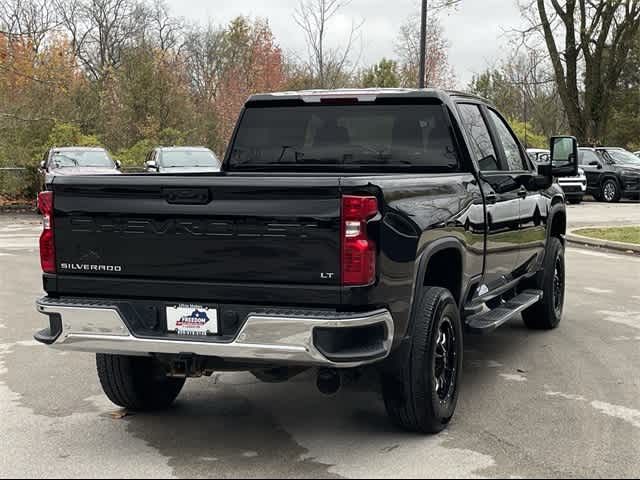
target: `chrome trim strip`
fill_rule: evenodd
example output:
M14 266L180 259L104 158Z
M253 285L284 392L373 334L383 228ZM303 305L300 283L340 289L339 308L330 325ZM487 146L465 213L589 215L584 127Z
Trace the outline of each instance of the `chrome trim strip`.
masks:
M109 306L100 307L77 305L57 305L49 300L37 304L38 311L43 314L58 314L62 317L63 332L51 347L59 350L143 356L153 353L164 354L189 354L218 357L238 361L261 361L282 364L351 368L375 362L386 358L390 353L394 336L394 324L390 313L386 310L379 310L346 317L342 314L336 317L290 316L251 314L235 340L230 343L211 343L180 340L148 339L136 337L130 332L117 309ZM333 362L320 353L313 344L313 330L318 327L329 328L346 328L380 324L385 323L387 334L383 344L385 356L372 360L348 362Z

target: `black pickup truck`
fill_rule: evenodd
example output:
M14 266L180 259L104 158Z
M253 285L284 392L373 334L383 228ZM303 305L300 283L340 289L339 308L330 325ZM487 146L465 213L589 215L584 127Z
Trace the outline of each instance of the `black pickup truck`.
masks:
M317 385L324 394L336 393L343 380L372 365L379 372L387 410L394 421L408 430L438 433L451 421L457 402L465 332L490 332L521 312L527 327L552 330L561 320L564 297L564 240L566 217L564 196L552 177L577 174L577 141L569 136L552 138L553 163L540 174L530 169L525 151L502 116L484 100L459 93L430 90L342 90L256 95L244 107L219 174L91 177L55 177L40 196L40 208L45 218L40 250L47 296L37 301L37 310L49 317L49 325L34 338L57 349L97 353L98 374L107 396L118 405L137 410L166 408L175 400L187 379L220 371L249 371L264 382L284 381L310 368L317 369Z

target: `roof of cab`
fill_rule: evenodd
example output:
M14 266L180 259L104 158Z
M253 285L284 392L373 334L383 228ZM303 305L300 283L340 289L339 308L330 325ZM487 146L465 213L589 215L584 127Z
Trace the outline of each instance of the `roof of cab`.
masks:
M291 100L300 100L306 103L319 103L323 100L328 99L355 98L363 102L372 102L379 98L432 98L441 100L444 103L453 97L472 99L486 103L490 103L486 99L467 93L456 91L436 89L383 88L372 88L370 89L351 89L317 90L287 91L283 92L265 93L253 95L248 99L248 103L253 102L261 102Z

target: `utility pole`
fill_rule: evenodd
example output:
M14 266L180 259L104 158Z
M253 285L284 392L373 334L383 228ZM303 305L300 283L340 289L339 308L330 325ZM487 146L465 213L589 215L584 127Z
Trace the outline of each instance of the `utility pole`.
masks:
M428 0L422 0L422 10L421 27L420 50L419 80L418 84L420 88L425 88L426 66L426 48L427 24Z

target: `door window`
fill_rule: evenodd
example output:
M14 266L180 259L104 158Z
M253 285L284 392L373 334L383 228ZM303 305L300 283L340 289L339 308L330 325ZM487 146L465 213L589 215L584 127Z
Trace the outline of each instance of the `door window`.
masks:
M459 104L458 106L463 125L470 138L472 154L478 163L481 171L496 171L501 170L488 128L483 117L479 106L472 104Z
M601 162L597 154L590 150L579 150L579 164L585 166L591 166L591 163L596 162L600 163Z
M493 110L489 110L489 114L495 126L498 137L498 141L502 146L508 166L510 171L517 171L528 170L520 149L518 141L504 120Z

